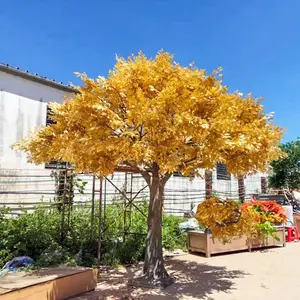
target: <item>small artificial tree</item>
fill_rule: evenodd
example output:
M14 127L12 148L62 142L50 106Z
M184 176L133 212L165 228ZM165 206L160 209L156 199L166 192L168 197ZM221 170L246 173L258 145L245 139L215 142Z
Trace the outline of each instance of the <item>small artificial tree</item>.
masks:
M218 161L226 164L229 172L234 175L254 173L258 171L264 171L269 162L279 157L280 151L278 147L282 134L281 129L271 123L269 117L265 114L259 100L248 95L244 97L239 92L229 93L227 87L222 85L219 69L210 75L192 65L184 67L173 61L173 55L160 51L154 59L149 59L142 53L127 59L118 58L114 68L106 77L99 77L93 81L84 74L80 75L83 85L78 87L78 92L62 104L52 104L54 125L42 128L19 143L16 148L28 153L30 161L40 165L53 159L71 162L79 172L94 173L101 177L111 173L119 166L126 166L141 174L149 186L150 194L148 217L148 231L143 276L136 279L136 283L165 286L173 282L164 266L162 246L162 211L164 187L173 172L178 171L187 176L191 174L200 175L198 169L212 170Z

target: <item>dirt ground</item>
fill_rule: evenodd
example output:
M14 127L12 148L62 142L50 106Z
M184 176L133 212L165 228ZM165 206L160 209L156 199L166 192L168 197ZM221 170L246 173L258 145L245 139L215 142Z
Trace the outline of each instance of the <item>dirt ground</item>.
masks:
M251 253L245 252L240 253L216 256L209 258L205 258L201 256L188 254L168 259L166 263L170 274L176 278L176 282L172 285L165 289L136 289L130 288L126 285L127 279L133 276L139 266L136 268L122 268L112 271L106 275L102 275L95 291L72 299L73 300L124 299L194 299L217 300L264 300L268 299L277 300L287 299L292 300L300 299L300 243L290 243L284 248L278 248L261 251L256 251Z

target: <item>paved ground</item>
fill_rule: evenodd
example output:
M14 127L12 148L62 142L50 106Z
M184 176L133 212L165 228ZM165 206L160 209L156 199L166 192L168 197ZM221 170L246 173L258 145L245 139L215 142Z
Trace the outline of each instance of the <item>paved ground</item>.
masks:
M190 254L174 258L167 260L168 272L176 278L176 283L163 290L131 289L127 287L126 282L127 278L131 277L136 270L132 268L127 269L123 268L101 278L95 292L89 293L71 300L122 299L148 299L152 300L175 299L195 299L218 300L281 300L285 299L294 300L300 299L300 243L292 243L283 248L278 248L265 251L258 251L250 253L245 252L212 257L208 259L200 256Z

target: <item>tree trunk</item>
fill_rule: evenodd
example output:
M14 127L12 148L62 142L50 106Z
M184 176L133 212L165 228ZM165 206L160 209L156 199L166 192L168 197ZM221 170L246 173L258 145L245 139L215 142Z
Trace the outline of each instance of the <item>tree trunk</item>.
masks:
M266 177L261 177L261 192L262 194L266 194L267 192L267 181Z
M161 179L158 174L153 174L149 185L150 193L150 199L148 211L148 218L147 223L148 227L148 231L146 243L146 249L144 266L143 271L143 275L134 279L133 280L132 284L136 286L151 287L165 287L173 283L175 281L168 274L165 268L164 264L162 244L162 218L163 196L164 187L166 183L166 179Z
M239 176L238 179L238 189L239 199L243 204L245 200L245 191L244 178L241 176Z
M210 199L211 198L213 194L212 187L212 182L213 180L212 175L212 171L208 170L206 170L205 173L205 197L206 199Z

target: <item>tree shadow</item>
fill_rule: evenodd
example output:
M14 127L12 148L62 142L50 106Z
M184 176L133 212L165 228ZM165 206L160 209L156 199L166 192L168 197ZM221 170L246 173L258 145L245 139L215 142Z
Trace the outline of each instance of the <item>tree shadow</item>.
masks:
M175 283L165 289L151 289L130 287L127 285L128 279L132 278L135 272L139 270L141 266L137 267L126 268L126 273L121 274L115 271L116 277L111 273L109 278L105 279L100 277L99 285L96 291L74 299L79 300L106 299L107 296L110 299L147 299L151 300L168 299L182 299L183 296L201 299L209 296L215 293L221 292L228 293L234 289L235 279L242 278L248 274L240 270L229 270L225 267L215 266L204 263L187 260L183 257L166 260L166 266L170 275L176 279Z
M198 298L203 298L210 295L215 292L223 292L227 293L234 289L234 279L241 278L248 274L240 270L229 270L225 267L214 266L206 264L181 260L169 260L167 263L168 269L171 268L170 275L176 279L175 283L164 290L162 297L168 297L171 299L181 299L182 296L188 296ZM152 295L153 296L148 295L146 299L160 299L156 296Z

